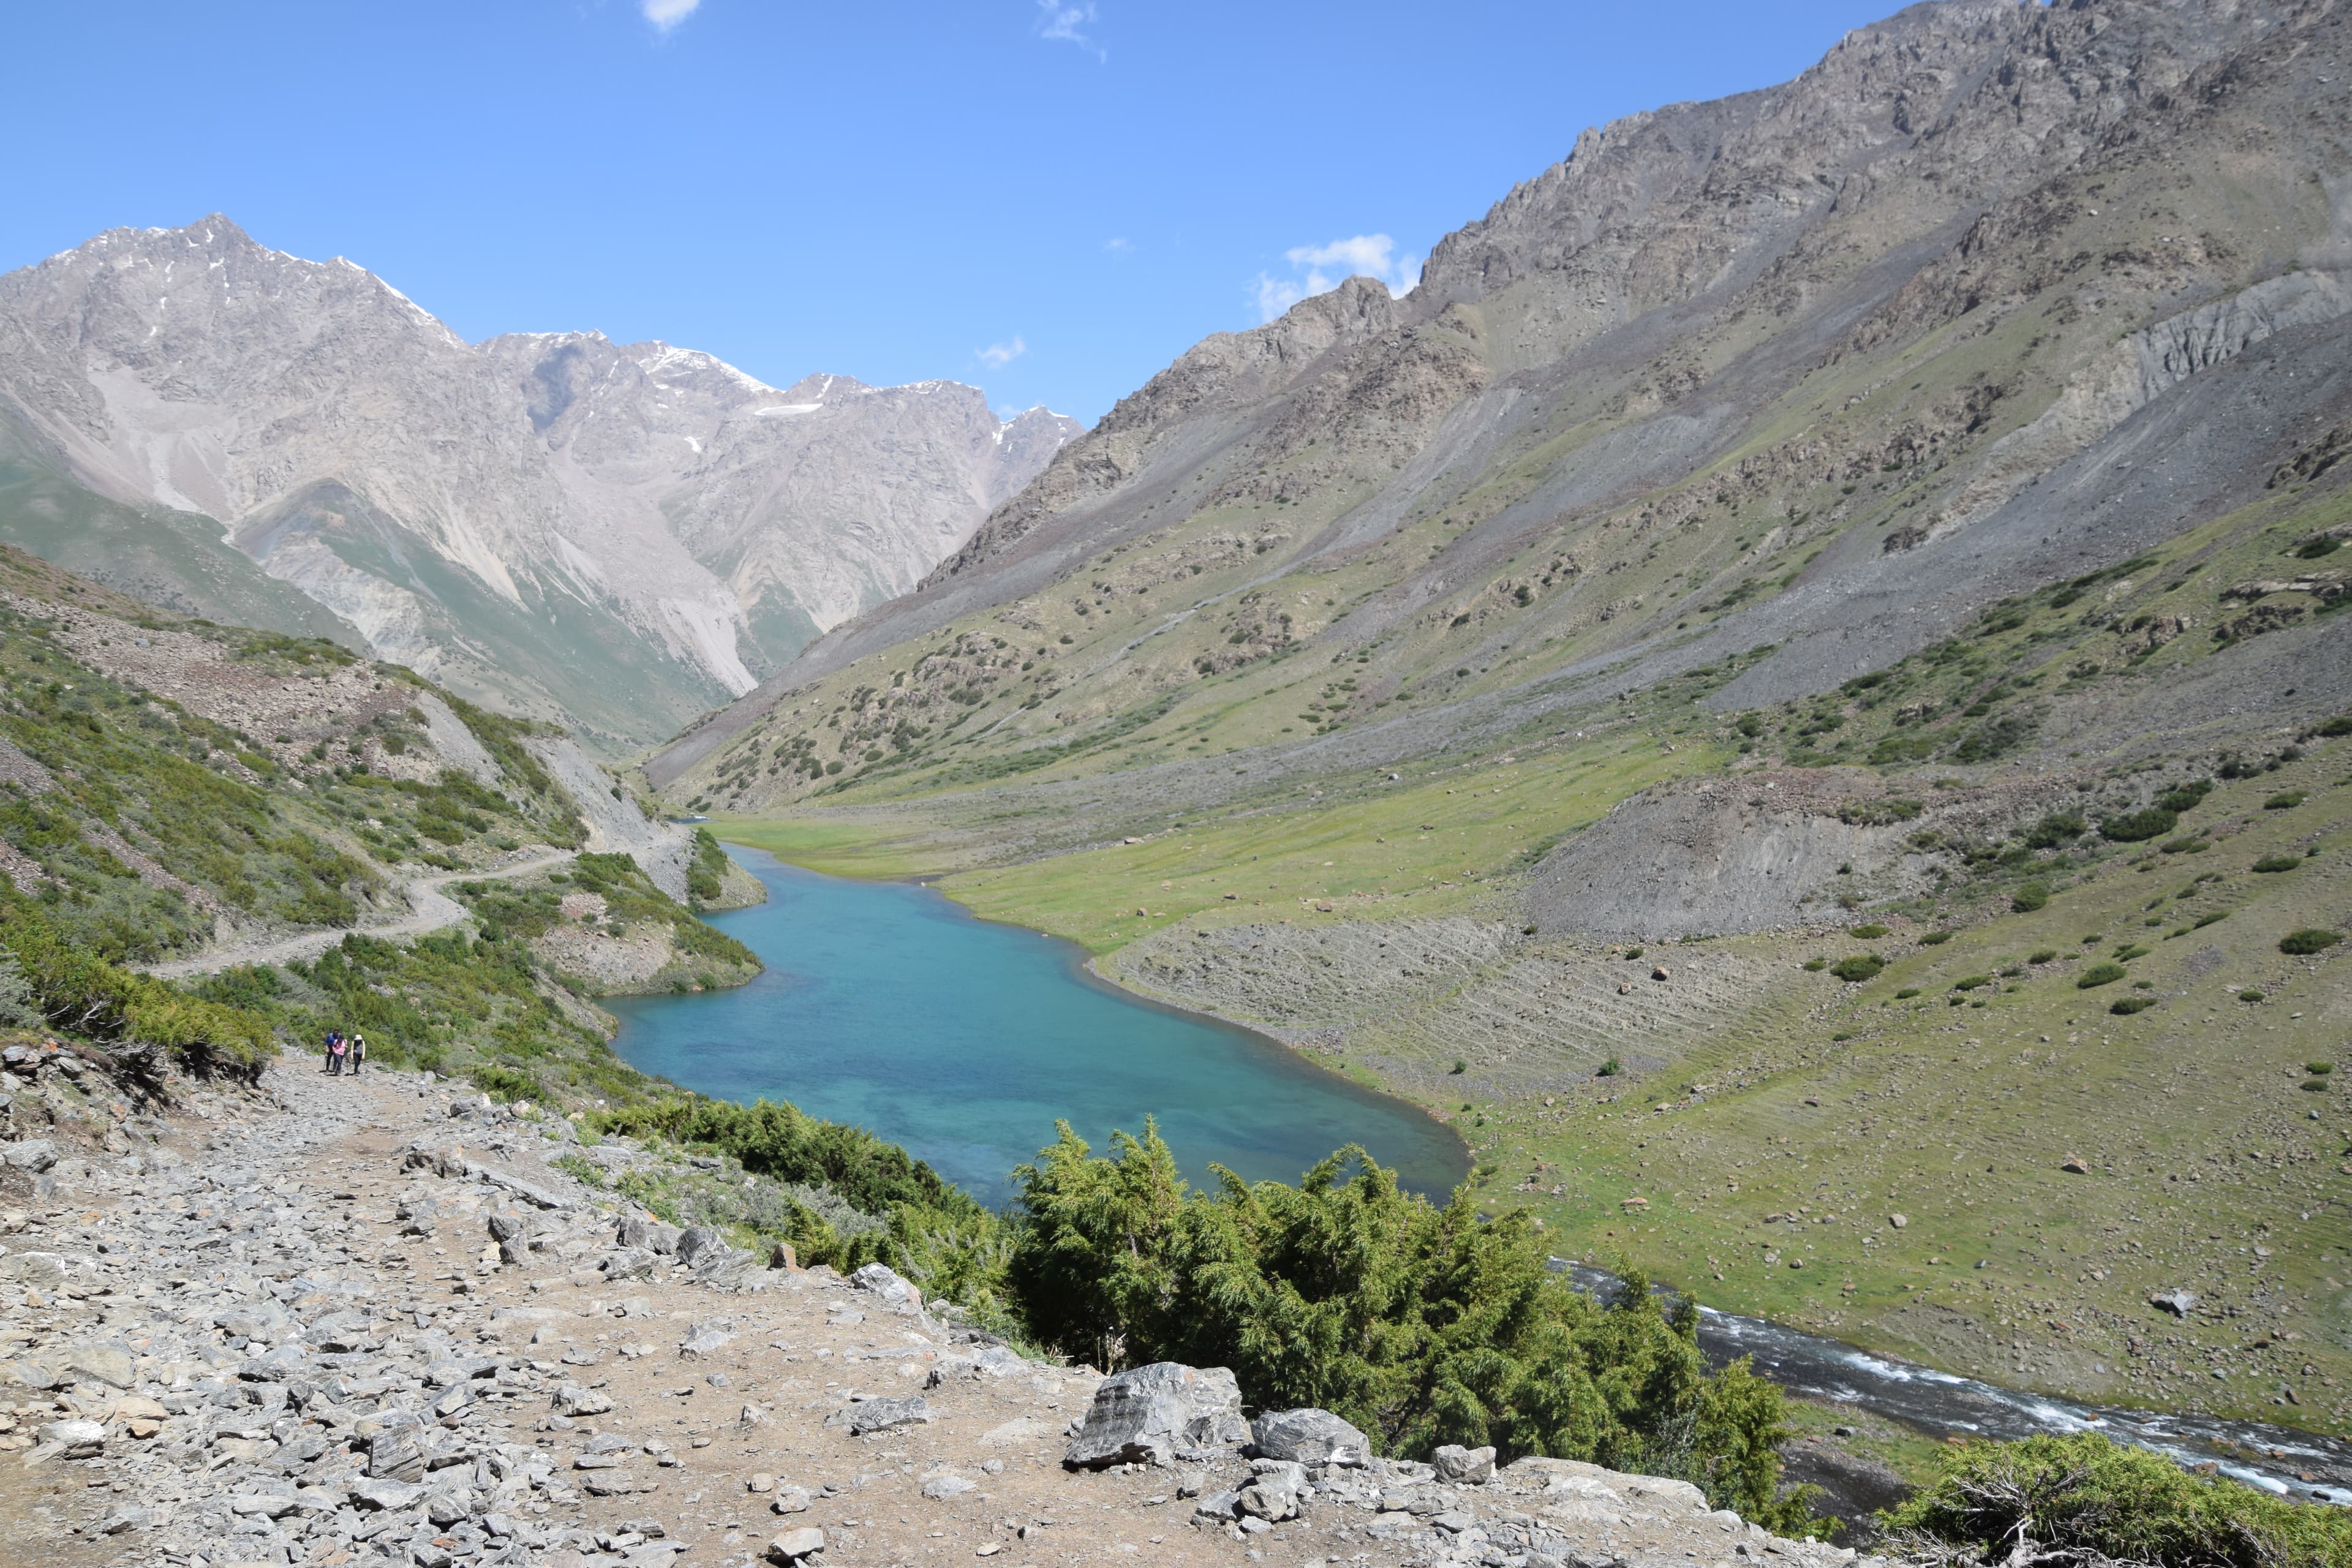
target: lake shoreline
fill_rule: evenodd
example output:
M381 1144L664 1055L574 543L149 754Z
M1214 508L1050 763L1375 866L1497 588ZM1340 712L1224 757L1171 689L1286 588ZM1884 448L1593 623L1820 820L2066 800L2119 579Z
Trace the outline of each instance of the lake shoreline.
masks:
M1258 1180L1294 1182L1337 1150L1360 1143L1406 1187L1443 1203L1473 1169L1460 1134L1409 1100L1332 1072L1261 1029L1140 994L1097 972L1082 946L1027 927L987 920L921 880L848 878L811 870L750 845L730 849L772 893L767 903L713 917L713 923L761 954L769 971L736 991L614 1000L616 1052L635 1068L716 1098L786 1100L816 1117L865 1128L913 1154L986 1204L1008 1201L1012 1171L1034 1158L1066 1121L1095 1148L1155 1121L1191 1177L1212 1185L1211 1164Z
M1765 1318L1710 1313L1723 1318L1725 1323L1742 1322L1773 1330L1790 1337L1825 1346L1835 1346L1855 1357L1872 1361L1889 1360L1927 1373L1932 1376L1995 1390L2023 1402L2056 1401L2105 1411L2116 1417L2137 1415L2157 1424L2181 1423L2202 1424L2210 1420L2214 1429L2229 1425L2224 1421L2198 1415L2190 1412L2147 1405L2131 1412L2120 1402L2090 1400L2052 1390L1984 1383L1967 1374L1917 1360L1916 1348L1870 1343L1870 1335L1846 1341ZM1086 953L1079 966L1091 982L1134 1002L1197 1018L1205 1018L1258 1038L1295 1060L1316 1068L1354 1087L1370 1089L1386 1100L1413 1107L1431 1121L1444 1127L1466 1153L1469 1148L1457 1129L1431 1109L1384 1085L1360 1085L1318 1060L1309 1043L1286 1038L1282 1031L1209 1007L1176 1002L1113 978L1112 953ZM964 907L975 921L1049 937L1031 927L970 911L949 889L937 886L935 879L906 878ZM1792 1391L1801 1397L1835 1401L1837 1396L1804 1377ZM2207 1449L2197 1458L2221 1459L2227 1468L2260 1470L2241 1458ZM2300 1428L2273 1427L2271 1433L2304 1432L2325 1449L2333 1442L2322 1434ZM2149 1446L2169 1450L2178 1458L2198 1446L2153 1442ZM2253 1423L2246 1423L2249 1430L2261 1430ZM1072 942L1073 950L1085 952Z

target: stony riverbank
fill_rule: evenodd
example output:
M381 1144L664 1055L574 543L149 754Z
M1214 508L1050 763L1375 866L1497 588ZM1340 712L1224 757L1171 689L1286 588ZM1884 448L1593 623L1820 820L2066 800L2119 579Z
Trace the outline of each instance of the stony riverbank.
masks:
M46 1051L11 1064L0 1281L5 1378L0 1519L36 1560L57 1564L551 1565L911 1562L999 1557L1008 1563L1291 1562L1549 1568L1549 1564L1836 1563L1852 1552L1766 1537L1677 1483L1529 1459L1488 1477L1478 1455L1443 1456L1447 1470L1300 1447L1317 1424L1252 1434L1229 1394L1210 1397L1189 1429L1158 1432L1128 1380L1026 1360L926 1306L885 1270L853 1280L730 1248L712 1233L663 1227L602 1186L658 1158L621 1140L583 1149L572 1126L417 1074L331 1079L289 1058L248 1091L130 1080Z

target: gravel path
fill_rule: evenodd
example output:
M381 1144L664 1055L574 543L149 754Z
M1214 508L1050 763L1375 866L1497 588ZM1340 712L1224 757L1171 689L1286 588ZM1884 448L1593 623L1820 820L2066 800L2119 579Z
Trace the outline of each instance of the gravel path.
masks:
M568 1125L404 1072L332 1079L290 1057L249 1094L181 1084L175 1114L136 1112L91 1070L42 1071L16 1098L49 1108L49 1138L9 1141L0 1183L0 1321L15 1403L0 1430L0 1536L54 1568L170 1563L184 1568L755 1568L758 1562L908 1563L1000 1557L1008 1566L1135 1562L1141 1568L1239 1568L1261 1561L1415 1568L1613 1563L1628 1568L1729 1568L1768 1552L1789 1568L1840 1568L1853 1553L1771 1537L1706 1505L1687 1485L1529 1459L1481 1485L1444 1483L1426 1466L1314 1467L1246 1458L1229 1442L1178 1464L1068 1473L1063 1436L1088 1415L1099 1379L1088 1370L1027 1361L929 1313L895 1275L779 1268L702 1233L649 1224L604 1186L583 1187L549 1158L572 1152L615 1176L656 1158L623 1138L582 1150Z
M446 885L460 880L512 879L570 862L577 853L570 850L549 850L496 868L440 873L409 879L404 890L412 909L410 915L390 922L357 928L361 934L379 938L421 935L447 927L467 917L466 909L439 890ZM137 967L160 978L175 978L216 972L241 964L271 964L312 958L341 942L347 932L331 928L269 941L236 944L192 957Z

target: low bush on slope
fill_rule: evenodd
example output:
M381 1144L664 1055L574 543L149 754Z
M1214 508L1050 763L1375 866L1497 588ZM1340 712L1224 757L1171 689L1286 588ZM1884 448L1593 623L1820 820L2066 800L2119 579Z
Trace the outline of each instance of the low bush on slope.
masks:
M1153 1125L1099 1159L1069 1129L1014 1175L1020 1196L1005 1215L993 1215L893 1144L772 1102L743 1106L682 1096L602 1113L595 1127L724 1152L751 1172L824 1186L882 1222L844 1238L803 1205L786 1199L770 1226L812 1262L883 1261L1023 1341L1113 1370L1161 1359L1233 1367L1249 1401L1265 1409L1314 1404L1346 1415L1392 1454L1424 1455L1441 1443L1494 1444L1505 1458L1542 1453L1693 1479L1718 1504L1790 1530L1808 1522L1802 1498L1777 1499L1782 1397L1742 1363L1709 1375L1696 1345L1696 1308L1664 1310L1641 1280L1615 1307L1601 1307L1554 1274L1524 1215L1482 1222L1465 1193L1442 1206L1404 1192L1359 1148L1339 1152L1293 1185L1245 1183L1220 1168L1213 1193L1190 1189ZM698 1217L688 1205L668 1217Z
M2036 1437L2008 1444L1972 1443L1955 1457L1939 1480L1881 1518L1913 1562L1946 1564L2083 1565L2143 1563L2176 1568L2333 1568L2352 1560L2352 1510L2293 1503L2226 1479L2191 1476L2158 1455L2115 1445L2098 1434Z
M1016 1233L1005 1274L1008 1300L1036 1339L1112 1368L1165 1359L1234 1368L1248 1399L1265 1409L1316 1405L1351 1419L1390 1452L1422 1456L1440 1444L1494 1445L1503 1459L1538 1453L1693 1479L1719 1505L1793 1528L1806 1514L1801 1500L1776 1500L1781 1396L1739 1363L1709 1376L1696 1344L1696 1309L1686 1303L1668 1315L1639 1279L1615 1307L1601 1307L1554 1274L1526 1215L1482 1222L1465 1190L1443 1206L1404 1192L1359 1148L1337 1152L1296 1185L1245 1182L1219 1167L1214 1192L1190 1190L1154 1126L1139 1138L1116 1133L1111 1157L1097 1159L1065 1123L1058 1141L1017 1172Z
M562 889L601 895L609 919L619 927L643 923L667 929L677 951L687 958L707 960L724 971L757 973L759 959L740 942L695 917L687 908L663 894L628 855L614 853L578 855L567 871L552 874L549 886L521 886L496 879L455 883L447 889L465 903L482 924L486 935L542 936L560 923Z
M51 1029L109 1044L142 1044L161 1047L194 1070L255 1075L277 1047L268 1021L244 1009L182 992L163 982L117 966L56 925L38 906L10 892L0 903L0 946L15 958L25 989L23 1003Z
M520 940L453 929L399 943L353 933L313 961L274 966L239 966L188 984L188 993L258 1017L283 1042L314 1053L329 1027L358 1032L367 1037L371 1060L470 1077L504 1099L548 1101L587 1095L632 1099L645 1091L646 1081L614 1057L593 1014L565 1005Z

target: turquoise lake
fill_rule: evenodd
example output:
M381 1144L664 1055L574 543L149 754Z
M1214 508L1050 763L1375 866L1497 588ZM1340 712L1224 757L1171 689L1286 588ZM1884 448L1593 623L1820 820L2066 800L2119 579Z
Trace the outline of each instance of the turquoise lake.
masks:
M1419 1110L1309 1065L1273 1040L1216 1021L1150 1004L1093 979L1074 945L1019 928L986 922L926 887L825 878L739 847L735 857L769 888L766 905L711 917L711 922L755 951L768 969L746 987L702 994L618 999L606 1004L623 1022L614 1047L632 1066L715 1098L785 1100L821 1118L859 1125L903 1146L983 1201L999 1205L1010 1198L1009 1173L1053 1140L1058 1117L1101 1152L1113 1128L1135 1131L1153 1114L1189 1180L1205 1184L1213 1161L1247 1178L1290 1181L1336 1148L1360 1142L1411 1188L1442 1198L1468 1171L1467 1152L1452 1131Z

